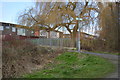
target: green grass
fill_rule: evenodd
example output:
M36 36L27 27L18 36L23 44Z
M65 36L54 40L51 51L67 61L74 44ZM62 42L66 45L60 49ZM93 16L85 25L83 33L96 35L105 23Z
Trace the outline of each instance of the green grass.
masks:
M62 54L55 58L54 62L49 64L47 64L45 69L39 70L36 72L31 73L33 74L27 74L22 77L27 78L98 78L102 76L106 76L104 75L111 72L115 69L114 68L113 64L108 61L108 60L101 58L97 56L94 56L89 54L79 53L71 52L67 52L63 54Z

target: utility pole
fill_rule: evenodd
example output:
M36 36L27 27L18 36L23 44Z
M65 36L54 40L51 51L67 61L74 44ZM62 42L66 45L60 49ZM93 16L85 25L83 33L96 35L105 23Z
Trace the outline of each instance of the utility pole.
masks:
M78 46L77 44L78 48L78 52L81 52L81 48L80 41L80 31L82 27L81 23L80 22L81 20L82 22L82 18L76 18L77 22L78 30L79 30L77 34L78 34ZM80 23L80 25L78 24Z
M80 31L79 20L78 23L78 30L79 28L78 35L78 52L80 52L80 45L81 47L80 42Z

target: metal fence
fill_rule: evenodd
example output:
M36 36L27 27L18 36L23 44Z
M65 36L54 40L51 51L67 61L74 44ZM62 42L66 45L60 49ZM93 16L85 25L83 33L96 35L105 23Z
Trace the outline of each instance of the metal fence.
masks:
M47 46L51 46L62 47L72 47L72 42L70 38L40 38L38 39L26 39L29 41L33 43L34 44Z

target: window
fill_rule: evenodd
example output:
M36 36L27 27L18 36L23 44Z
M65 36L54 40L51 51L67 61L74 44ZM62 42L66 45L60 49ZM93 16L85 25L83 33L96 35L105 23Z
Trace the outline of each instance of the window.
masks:
M3 26L0 26L0 30L4 30Z
M90 37L87 35L85 35L85 37Z
M21 35L25 36L25 29L19 28L18 27L17 35Z
M10 26L7 26L4 28L9 29L10 29Z
M34 33L32 30L31 33Z
M16 28L14 27L12 27L12 32L16 32Z
M23 33L25 33L25 29L22 29Z

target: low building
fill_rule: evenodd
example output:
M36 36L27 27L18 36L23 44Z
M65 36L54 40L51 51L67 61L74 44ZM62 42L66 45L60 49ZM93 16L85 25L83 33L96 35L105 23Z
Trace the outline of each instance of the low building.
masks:
M0 22L0 30L2 31L2 35L10 35L14 36L12 35L20 36L24 36L29 37L33 36L43 38L63 38L63 32L57 31L56 30L52 31L40 30L33 31L33 30L26 26L25 26L14 24L2 22Z
M63 34L63 38L71 38L71 35L69 34Z
M2 22L0 22L0 29L2 32L2 34L7 35L5 34L14 35L12 34L16 35L29 36L34 36L34 34L32 30L26 28L28 27L25 26L14 24ZM24 28L23 29L23 27L24 27Z
M6 35L10 34L8 35L15 34L16 36L17 32L14 24L6 23L0 22L0 29L2 32L2 34Z
M89 34L84 32L80 32L80 38L82 38L82 39L96 39L98 37L94 35ZM79 34L76 34L79 35ZM78 36L77 37L78 37Z
M55 31L52 31L40 30L40 37L47 38L62 38L63 36L63 32L57 31L53 30Z
M84 32L80 32L80 35L77 31L76 38L89 39L87 38L92 39L96 39L97 37L97 36L89 34ZM63 38L71 38L71 34L63 34ZM80 37L79 38L79 36L80 36Z
M17 39L21 39L22 38L23 39L24 37L24 39L31 36L34 36L34 34L33 30L28 29L28 27L20 25L8 23L2 22L0 22L0 30L2 33L2 37L3 39L7 39L8 40L12 38L13 40L13 38Z

